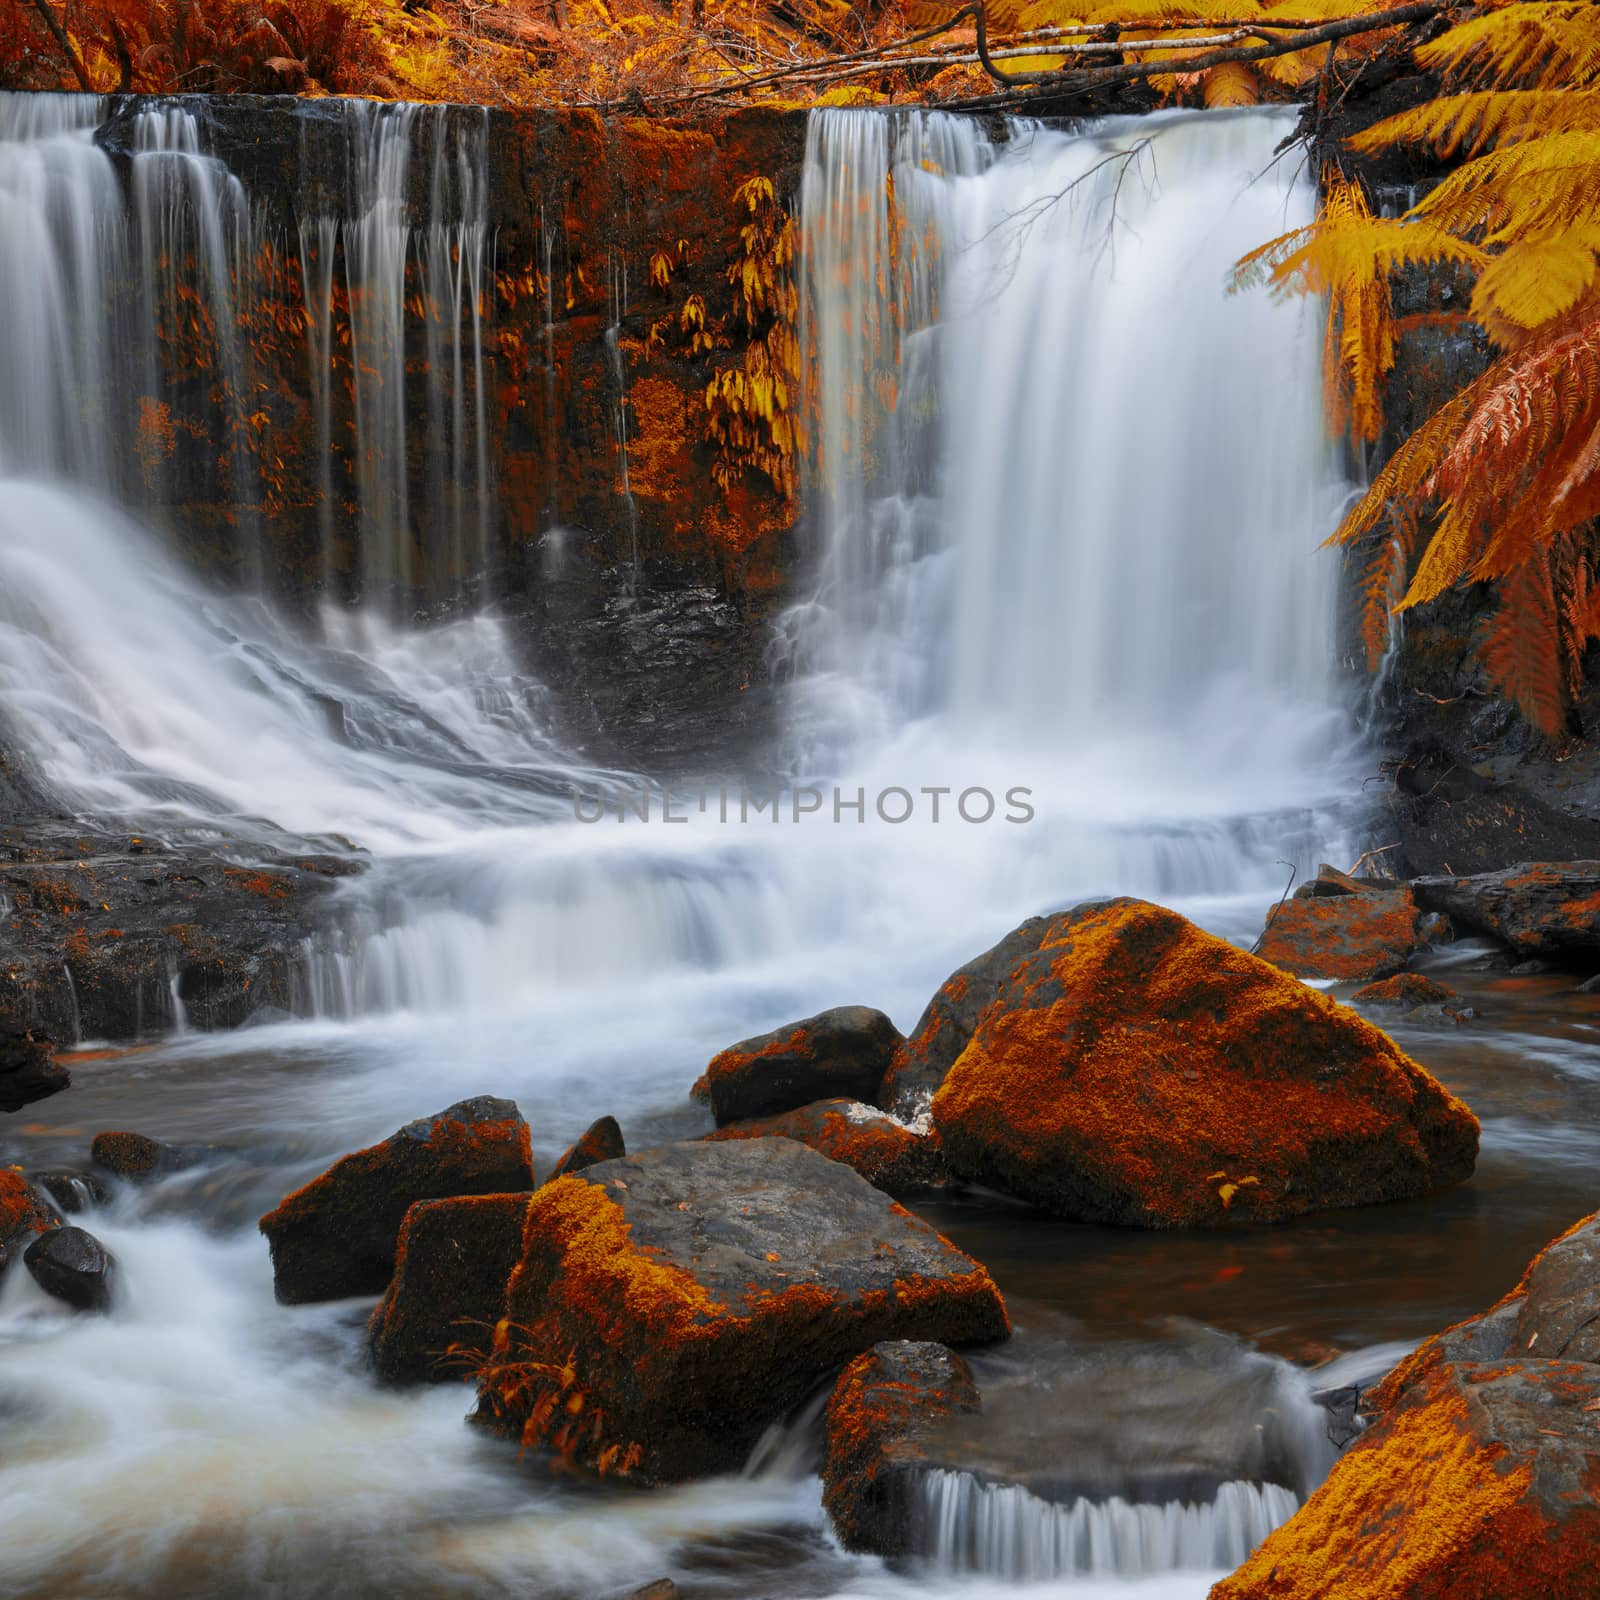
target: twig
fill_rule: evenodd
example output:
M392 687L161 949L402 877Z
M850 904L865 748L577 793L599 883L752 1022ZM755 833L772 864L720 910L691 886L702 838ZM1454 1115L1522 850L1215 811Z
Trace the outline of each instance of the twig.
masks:
M1297 874L1297 869L1294 864L1280 859L1279 864L1289 867L1290 875L1282 895L1266 919L1261 933L1249 950L1252 955L1257 954L1274 920L1289 896Z

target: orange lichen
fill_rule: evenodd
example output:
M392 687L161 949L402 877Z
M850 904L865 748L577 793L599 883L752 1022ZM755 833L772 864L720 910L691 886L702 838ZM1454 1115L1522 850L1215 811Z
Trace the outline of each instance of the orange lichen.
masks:
M1403 973L1367 985L1350 996L1353 1004L1414 1007L1431 1004L1441 1004L1458 998L1456 991L1420 974Z
M1600 1558L1600 1521L1595 1514L1592 1474L1586 1501L1560 1520L1543 1511L1534 1493L1534 1461L1511 1459L1504 1444L1483 1434L1485 1423L1470 1399L1470 1384L1498 1376L1482 1370L1445 1368L1353 1445L1301 1511L1268 1539L1239 1570L1213 1587L1210 1600L1481 1600L1558 1600L1575 1600L1592 1594L1593 1573Z
M247 893L269 899L286 899L291 891L291 881L281 874L256 870L252 871L234 867L224 868L224 877L233 886Z
M1287 900L1277 908L1268 923L1259 947L1259 957L1300 976L1337 980L1364 981L1384 976L1400 968L1418 944L1419 909L1408 890Z
M775 1032L767 1042L758 1049L748 1050L736 1045L719 1052L707 1066L704 1076L709 1086L713 1086L719 1081L747 1071L755 1063L777 1057L805 1054L811 1047L810 1034L806 1028L798 1027L785 1031Z
M795 1111L733 1124L707 1136L710 1141L786 1136L852 1168L870 1182L892 1194L919 1192L939 1183L944 1176L937 1133L918 1133L889 1115L849 1100L828 1100Z
M1003 1184L1068 1214L1156 1226L1214 1225L1230 1214L1266 1220L1316 1208L1413 1194L1467 1176L1476 1152L1477 1119L1382 1033L1348 1009L1158 906L1123 899L1058 919L1031 961L1020 966L952 1068L934 1101L934 1120L957 1173ZM1223 1200L1211 1173L1256 1177Z
M56 1226L56 1221L33 1187L18 1170L0 1167L0 1250L25 1234L45 1231Z

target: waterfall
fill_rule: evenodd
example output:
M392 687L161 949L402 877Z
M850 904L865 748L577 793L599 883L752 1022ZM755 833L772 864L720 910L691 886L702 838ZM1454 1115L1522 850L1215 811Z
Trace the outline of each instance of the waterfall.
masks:
M939 1572L976 1574L1016 1583L1082 1576L1136 1577L1174 1571L1231 1571L1300 1506L1295 1493L1279 1485L1232 1482L1221 1485L1212 1501L1135 1504L1118 1497L1054 1504L1019 1486L987 1483L966 1472L935 1468L924 1474L919 1515L927 1558Z

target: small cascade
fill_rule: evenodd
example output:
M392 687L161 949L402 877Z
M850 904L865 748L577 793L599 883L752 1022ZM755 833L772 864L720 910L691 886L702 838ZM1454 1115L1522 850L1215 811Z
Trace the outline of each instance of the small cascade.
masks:
M636 587L639 577L638 515L630 483L627 402L627 378L621 346L622 323L627 313L628 285L626 263L613 253L608 262L611 319L606 330L605 342L610 373L616 397L613 422L622 497L626 506L629 523L632 560L631 582Z
M1300 1507L1298 1497L1285 1487L1239 1481L1222 1484L1212 1500L1202 1503L1137 1504L1115 1497L1102 1501L1079 1499L1061 1505L1041 1499L1020 1486L988 1483L966 1472L935 1468L924 1475L917 1513L921 1520L920 1549L939 1573L980 1575L1015 1583L1088 1576L1131 1578L1170 1572L1231 1571Z
M332 372L334 341L334 283L339 221L331 216L301 219L298 230L302 293L306 310L307 375L317 458L316 484L320 575L325 594L336 592L335 508L333 463Z

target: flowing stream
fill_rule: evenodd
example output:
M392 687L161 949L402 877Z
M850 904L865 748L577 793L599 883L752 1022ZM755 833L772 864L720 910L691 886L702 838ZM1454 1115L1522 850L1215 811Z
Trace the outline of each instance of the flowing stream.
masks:
M0 98L0 716L68 811L170 836L369 851L371 869L344 886L342 932L305 950L295 1017L80 1065L8 1157L75 1163L95 1129L128 1125L217 1150L199 1170L117 1198L90 1223L122 1262L121 1297L107 1318L67 1320L17 1271L0 1287L1 1594L610 1595L670 1572L694 1595L987 1595L1030 1586L1098 1600L1194 1600L1316 1485L1332 1460L1325 1414L1288 1354L1345 1349L1345 1382L1491 1294L1433 1265L1410 1295L1355 1288L1375 1253L1433 1261L1441 1237L1490 1247L1485 1284L1582 1211L1568 1176L1486 1219L1471 1197L1223 1239L1130 1237L946 1201L928 1213L997 1271L1019 1336L978 1361L987 1430L927 1483L923 1563L908 1576L839 1553L825 1531L814 1472L815 1418L797 1420L740 1479L653 1495L579 1493L539 1480L461 1424L465 1391L380 1392L359 1363L366 1304L279 1308L254 1217L337 1155L466 1094L510 1094L532 1123L541 1166L599 1113L617 1114L633 1148L704 1129L686 1088L722 1044L830 1004L873 1003L908 1027L941 977L1026 915L1105 892L1143 893L1248 940L1294 864L1353 860L1365 835L1361 747L1334 662L1335 563L1315 548L1350 490L1321 423L1318 308L1226 291L1231 262L1312 212L1304 173L1273 153L1293 117L1273 112L1166 116L1074 134L1019 124L992 141L968 121L843 110L813 116L801 200L810 575L772 641L786 682L788 775L772 808L742 821L738 781L675 786L682 826L660 820L665 789L578 762L549 734L548 700L491 604L429 629L331 606L313 626L279 613L251 531L247 464L231 478L242 506L229 588L202 584L162 534L166 453L137 458L130 395L159 396L159 297L200 306L220 373L252 279L251 203L178 107L139 113L128 206L88 99ZM291 249L306 313L306 373L326 455L334 298L345 296L358 352L355 517L363 589L409 582L407 451L425 450L428 547L459 583L483 565L493 481L483 430L488 128L444 120L431 131L430 216L419 225L398 200L426 108L348 106L348 193L311 197ZM1578 1173L1595 1153L1509 1112L1490 1123L1488 1187L1516 1192L1542 1149ZM1509 1024L1478 1048L1423 1033L1406 1044L1487 1101L1526 1033ZM423 416L402 403L406 264L427 279L429 377ZM1594 1093L1560 1038L1532 1060L1558 1113ZM574 817L573 789L612 807L599 823ZM324 575L335 569L331 512L322 521Z

